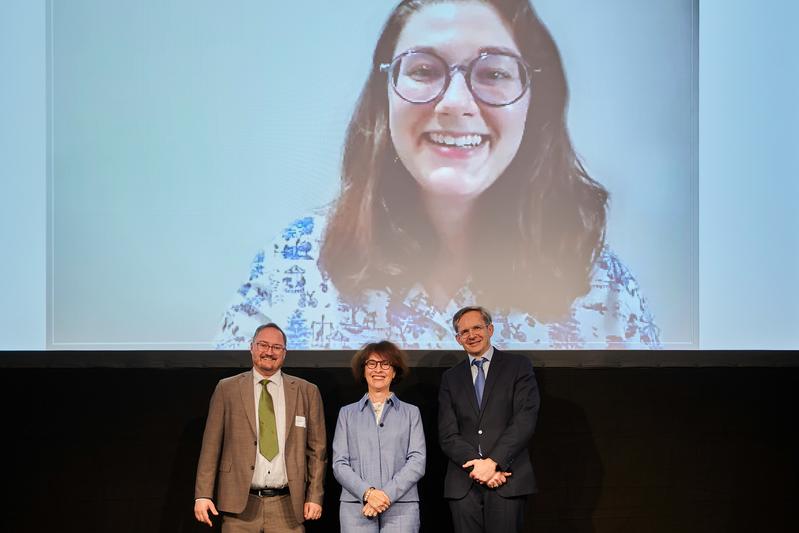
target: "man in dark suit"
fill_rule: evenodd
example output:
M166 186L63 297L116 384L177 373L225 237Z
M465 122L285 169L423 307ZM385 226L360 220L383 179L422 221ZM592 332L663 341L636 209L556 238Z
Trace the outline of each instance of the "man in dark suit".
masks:
M228 533L272 531L283 532L302 532L304 520L315 520L321 517L326 458L326 441L322 400L318 388L309 382L281 372L286 354L286 335L276 324L270 323L257 327L251 343L252 370L220 381L211 399L196 476L194 513L197 520L211 526L211 516L223 512L222 532Z
M494 330L490 314L481 307L467 307L458 311L452 319L457 341L464 349L469 357L444 373L439 391L439 440L443 451L449 457L443 495L448 499L456 533L511 532L522 531L526 497L536 491L536 483L527 448L536 424L540 398L532 364L528 358L495 349L490 342Z

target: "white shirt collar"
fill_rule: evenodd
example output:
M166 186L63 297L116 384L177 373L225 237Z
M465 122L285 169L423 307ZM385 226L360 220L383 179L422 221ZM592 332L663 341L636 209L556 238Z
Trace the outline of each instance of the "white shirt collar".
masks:
M363 410L366 406L370 404L369 396L367 391L358 403L360 410ZM393 392L390 392L383 404L387 404L389 403L393 405L395 404L395 396Z
M260 385L260 382L264 379L269 379L273 383L279 387L282 386L282 369L279 369L276 373L269 377L265 377L261 374L253 367L252 372L254 385Z
M489 348L483 355L481 358L485 361L490 364L494 351L494 349L493 345L489 347ZM469 363L470 367L477 358L467 354L469 359Z

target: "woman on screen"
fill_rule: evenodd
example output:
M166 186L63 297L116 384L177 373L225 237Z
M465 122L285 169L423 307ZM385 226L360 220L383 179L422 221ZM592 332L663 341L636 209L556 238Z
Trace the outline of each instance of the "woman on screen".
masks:
M419 408L413 405L400 401L390 389L391 385L408 374L407 357L397 346L387 340L368 344L354 355L351 365L356 381L367 385L368 391L359 401L342 407L339 413L333 441L332 465L335 478L342 487L339 517L342 533L358 531L387 531L409 533L418 532L420 528L418 482L425 473L426 449L424 433Z
M642 348L659 346L659 332L632 275L605 243L608 192L589 176L573 150L566 125L567 85L557 46L527 0L404 0L392 11L375 46L371 70L348 128L343 154L340 195L331 208L293 222L271 246L257 254L249 275L224 317L219 348L235 348L245 345L253 324L269 320L285 321L296 349L339 349L358 346L370 338L383 337L416 349L456 348L447 324L456 309L479 302L493 311L497 328L496 340L509 348Z

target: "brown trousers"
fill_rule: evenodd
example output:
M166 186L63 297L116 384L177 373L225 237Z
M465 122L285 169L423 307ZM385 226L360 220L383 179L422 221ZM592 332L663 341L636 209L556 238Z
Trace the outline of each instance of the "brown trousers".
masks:
M239 514L225 513L223 516L222 533L304 533L304 526L297 521L293 511L289 494L270 497L261 497L250 494L246 506L243 512Z

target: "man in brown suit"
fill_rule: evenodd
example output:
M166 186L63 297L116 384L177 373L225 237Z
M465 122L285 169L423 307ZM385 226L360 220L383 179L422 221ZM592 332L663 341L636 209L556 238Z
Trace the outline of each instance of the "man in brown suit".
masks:
M222 531L226 533L272 531L304 532L303 520L317 520L321 516L326 457L326 438L321 394L315 385L281 371L286 356L286 335L276 324L270 323L258 327L251 343L253 370L219 381L211 399L196 476L194 513L197 520L211 526L210 514L223 513Z

